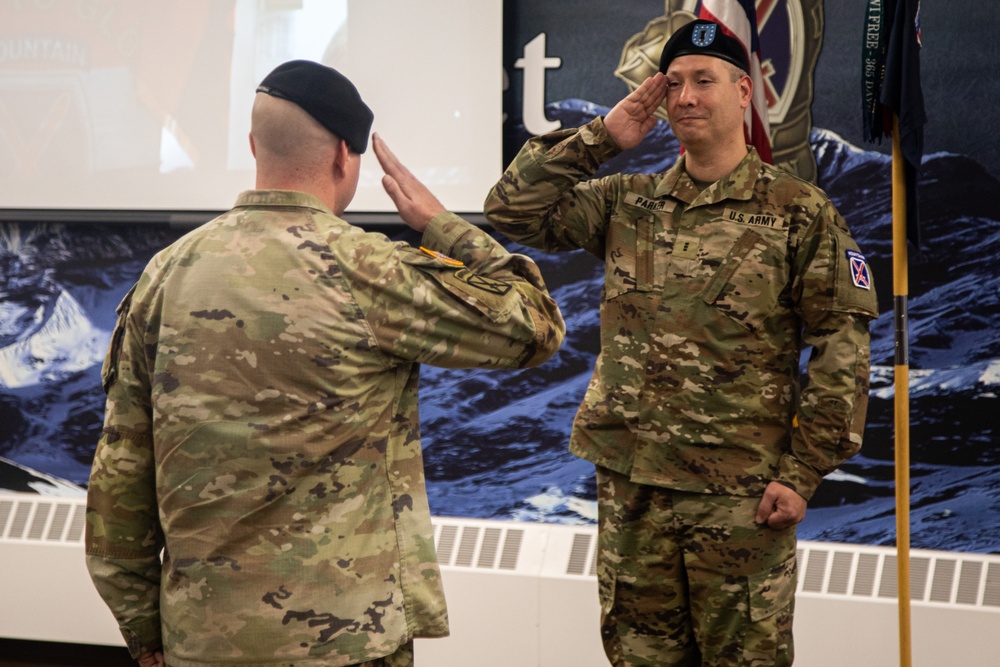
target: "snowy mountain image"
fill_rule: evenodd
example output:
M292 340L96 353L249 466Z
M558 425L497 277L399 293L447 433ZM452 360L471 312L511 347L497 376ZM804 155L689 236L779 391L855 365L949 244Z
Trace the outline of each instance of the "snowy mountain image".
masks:
M1000 554L1000 449L996 446L1000 383L1000 277L996 269L1000 246L1000 182L978 163L962 155L939 153L925 156L920 186L922 243L919 253L911 250L909 296L912 513L912 547ZM117 304L152 255L188 230L161 225L45 225L6 223L0 233L0 457L74 485L85 486L104 408L99 375ZM421 415L430 502L434 515L587 524L596 520L593 466L567 453L570 423L586 388L597 352L602 266L585 252L550 255L505 243L512 250L535 258L567 320L568 334L562 350L542 367L521 371L421 370ZM798 532L802 539L880 545L895 543L893 375L894 351L892 292L889 157L851 145L829 131L814 129L810 140L819 168L819 183L841 211L872 266L882 314L873 325L873 370L871 403L863 450L821 485ZM640 147L605 164L601 171L664 171L676 160L678 145L666 123L660 123ZM570 100L547 106L546 115L566 127L579 126L608 109L583 101ZM392 236L415 241L411 232L395 227L382 229ZM0 464L0 487L12 489L3 470Z

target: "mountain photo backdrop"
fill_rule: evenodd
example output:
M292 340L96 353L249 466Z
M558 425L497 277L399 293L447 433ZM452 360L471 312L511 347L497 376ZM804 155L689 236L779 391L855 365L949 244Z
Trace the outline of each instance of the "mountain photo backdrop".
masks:
M1000 163L995 102L1000 84L985 56L956 51L959 31L985 32L1000 10L963 0L925 17L922 69L930 119L920 182L921 248L911 253L909 294L912 547L1000 554L1000 450L997 431L1000 383ZM101 426L104 402L99 373L119 302L151 256L190 229L162 224L49 223L12 221L0 223L0 489L82 494ZM535 258L567 319L568 335L560 353L539 368L514 372L421 369L421 416L430 503L434 515L593 525L596 517L594 467L566 452L571 421L586 388L598 348L598 308L604 270L594 258L582 252L548 255L504 242L512 250ZM879 545L894 545L895 525L890 160L886 146L860 142L860 49L864 2L845 0L825 7L826 27L816 77L812 130L807 140L817 165L817 181L842 213L873 268L882 315L872 325L872 392L863 450L821 485L798 532L801 539ZM662 1L629 3L618 23L601 19L610 3L577 2L551 1L509 3L505 58L513 94L522 81L514 63L529 42L547 30L549 55L562 61L547 71L546 119L572 128L604 113L628 91L612 74L624 41L664 9ZM664 171L677 159L678 143L662 121L639 147L606 164L601 171ZM515 104L508 114L505 134L514 151L528 136ZM376 228L394 238L417 240L401 225ZM50 482L27 483L25 467ZM956 70L976 80L957 86Z

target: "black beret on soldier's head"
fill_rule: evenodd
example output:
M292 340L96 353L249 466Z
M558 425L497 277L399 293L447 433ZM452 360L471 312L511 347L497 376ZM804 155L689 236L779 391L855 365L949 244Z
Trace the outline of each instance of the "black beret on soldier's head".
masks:
M343 75L334 69L311 61L293 60L278 66L266 76L257 88L257 93L263 93L292 102L300 107L332 133L344 140L355 153L362 154L367 150L368 139L373 120L373 112L362 100L355 86Z
M744 72L749 72L747 55L741 43L723 31L722 27L712 21L696 20L682 26L671 35L662 51L659 67L659 71L665 73L673 60L678 57L688 55L703 55L719 58L736 66Z

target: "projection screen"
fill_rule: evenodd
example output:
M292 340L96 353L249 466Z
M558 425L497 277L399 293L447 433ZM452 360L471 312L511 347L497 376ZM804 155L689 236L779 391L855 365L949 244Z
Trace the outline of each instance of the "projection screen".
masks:
M253 164L248 143L249 113L256 85L275 65L290 59L311 59L336 67L353 80L375 113L374 129L451 210L476 213L502 166L502 0L105 0L0 0L0 215L8 219L39 210L70 221L90 211L217 211L229 208L240 191L253 187ZM361 182L350 212L393 212L393 207L381 187L381 171L370 149L362 160Z

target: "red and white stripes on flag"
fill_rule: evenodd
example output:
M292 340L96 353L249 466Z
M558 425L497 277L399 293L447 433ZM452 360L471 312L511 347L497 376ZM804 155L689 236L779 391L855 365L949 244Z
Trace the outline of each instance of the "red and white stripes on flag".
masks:
M761 158L768 163L773 163L768 117L768 109L765 93L761 65L760 42L757 27L757 10L755 0L701 0L698 12L699 18L712 21L719 24L725 32L740 41L747 53L753 87L751 104L747 109L744 122L747 142L755 147ZM771 0L765 0L762 4L769 5Z

